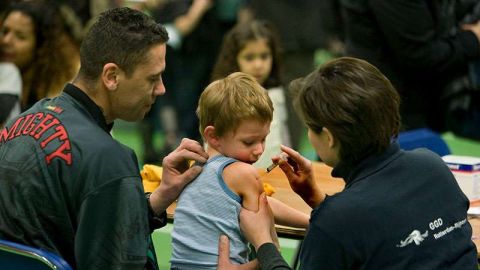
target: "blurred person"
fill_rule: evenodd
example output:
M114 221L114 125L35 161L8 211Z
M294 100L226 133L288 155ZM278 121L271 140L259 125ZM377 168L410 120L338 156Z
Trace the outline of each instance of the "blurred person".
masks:
M285 96L281 78L282 64L281 59L279 38L274 26L266 21L257 20L253 20L243 23L239 23L224 36L223 43L217 58L212 74L212 80L216 80L227 77L230 74L238 71L246 73L252 76L266 89L271 100L272 100L274 109L272 122L270 128L270 132L266 139L264 151L261 158L253 165L260 168L267 168L271 163L271 157L280 153L280 144L290 145L290 140L289 131L287 127L287 112Z
M169 89L176 89L167 93L167 98L158 101L154 108L141 125L145 148L145 160L153 162L175 147L181 137L185 136L200 140L202 135L198 133L198 120L194 112L201 92L210 82L210 73L215 61L224 33L236 23L236 12L242 0L224 1L198 0L154 1L146 1L146 9L157 21L165 25L171 38L167 45L167 52L170 60L165 73L165 81ZM161 129L164 133L164 141L159 151L155 150L152 137L156 129ZM153 147L148 147L151 143Z
M36 247L60 255L75 269L158 269L155 252L151 238L152 231L166 224L166 209L174 201L185 186L201 172L201 166L189 166L190 161L205 163L208 156L199 143L188 139L183 139L179 146L163 160L162 181L159 187L151 193L144 193L136 156L133 151L112 138L110 133L114 120L137 121L143 118L158 96L166 92L161 76L165 66L166 43L169 38L165 28L143 13L127 8L115 8L102 13L85 38L81 47L81 67L74 81L65 85L63 91L58 97L41 99L28 110L10 121L0 132L0 238Z
M0 125L0 129L3 128L4 124L9 120L16 116L20 113L20 100L22 87L21 84L21 77L19 72L15 65L11 63L0 63Z
M282 73L283 84L287 85L293 79L308 73L314 69L315 65L315 53L318 48L327 48L329 34L325 30L326 25L324 20L333 13L324 12L327 8L330 1L322 0L323 1L309 0L298 1L286 0L247 0L243 7L240 20L242 21L256 19L266 20L272 22L278 31L284 53L282 59L284 66ZM299 147L306 130L298 125L300 121L294 111L289 97L286 102L288 113L288 125L292 147L296 149ZM290 97L286 92L285 96Z
M156 21L165 25L170 38L167 44L167 51L170 61L164 73L165 86L169 89L175 89L175 91L169 91L163 99L157 101L151 110L140 124L140 130L143 142L143 163L159 163L170 151L176 147L182 135L199 140L199 136L197 127L198 123L194 112L198 97L199 79L204 72L192 71L193 76L185 76L185 70L191 69L203 69L204 59L209 54L204 54L202 50L210 50L205 48L196 48L199 54L195 56L201 63L191 63L185 59L182 46L185 41L189 43L189 35L194 34L198 27L205 28L204 16L211 17L212 0L195 0L193 1L146 1L144 11L150 13ZM154 135L159 128L163 133L163 144L158 151L154 142Z
M224 233L232 239L232 253L230 257L237 263L245 263L249 261L249 249L246 240L241 234L238 222L238 215L242 207L254 211L258 210L258 197L263 191L263 186L257 169L252 166L262 155L266 138L273 115L273 105L266 91L253 76L239 72L213 82L204 90L200 97L197 112L209 159L203 167L202 173L192 183L188 185L179 197L175 211L172 235L172 246L171 269L177 270L188 269L217 269L217 249L219 236ZM285 205L279 201L273 199L272 208L278 224L304 228L308 225L308 215ZM270 231L276 239L275 229L272 224Z
M376 68L364 60L346 57L342 57L326 63L308 75L292 82L290 88L293 93L295 107L308 129L308 139L326 165L333 167L332 176L343 178L346 184L344 190L333 195L325 195L316 182L310 161L289 147L281 147L290 158L286 161L277 157L273 159L287 176L291 187L313 209L309 226L303 241L300 253L300 269L449 269L478 270L476 247L472 240L472 229L467 218L469 202L450 170L439 156L425 148L408 151L401 150L395 139L400 131L399 95L388 79ZM289 269L270 238L271 214L268 210L266 199L260 197L258 213L243 208L240 214L240 226L246 238L255 246L261 269ZM219 269L249 269L230 264L223 253ZM228 251L226 238L220 240L220 252Z
M65 84L73 79L79 65L79 55L78 48L68 32L57 7L54 3L47 1L14 1L7 9L1 22L0 61L15 63L22 75L22 94L21 101L22 111L27 110L37 101L45 97L53 97L58 95Z
M367 0L369 1L340 0L345 29L346 55L365 59L379 68L392 82L402 97L401 113L402 117L402 129L407 130L427 127L437 132L444 132L453 127L447 123L450 111L447 107L454 106L456 88L464 89L464 79L468 73L468 67L471 62L480 60L480 21L471 22L468 26L459 24L460 20L457 13L459 1L447 0L432 1L418 0L403 1L399 0L387 1ZM460 118L455 120L455 124L476 126L478 136L480 136L480 123L469 123Z

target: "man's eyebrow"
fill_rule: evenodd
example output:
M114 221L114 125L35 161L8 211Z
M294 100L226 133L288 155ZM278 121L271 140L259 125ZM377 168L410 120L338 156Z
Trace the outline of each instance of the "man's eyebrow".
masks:
M151 74L150 77L157 77L161 76L164 72L164 70L163 70L159 72L154 74Z

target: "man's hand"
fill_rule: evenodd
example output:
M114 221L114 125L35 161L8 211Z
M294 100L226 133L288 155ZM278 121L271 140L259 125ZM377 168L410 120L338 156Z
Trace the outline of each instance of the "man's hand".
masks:
M289 156L286 160L279 155L272 158L272 162L278 163L279 166L285 174L293 191L302 197L303 200L310 206L314 208L322 202L324 201L325 195L318 186L314 178L311 161L302 156L296 151L288 147L282 145L281 150Z
M219 250L218 264L217 269L220 270L250 270L257 269L258 264L257 260L251 261L247 263L242 265L232 264L229 257L230 255L229 240L227 236L223 235L221 235L219 242Z
M184 138L176 149L163 159L162 168L163 168L161 185L154 191L150 197L150 202L153 209L156 213L160 213L166 210L171 203L176 200L186 185L189 183L201 172L202 168L200 165L189 166L192 161L202 164L206 162L208 158L208 154L204 150L202 146L196 141Z

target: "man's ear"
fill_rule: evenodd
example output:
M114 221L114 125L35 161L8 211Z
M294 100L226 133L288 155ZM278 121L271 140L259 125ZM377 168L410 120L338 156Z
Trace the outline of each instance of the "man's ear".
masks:
M322 132L325 132L326 136L327 136L328 144L330 148L334 148L335 147L337 143L335 138L328 128L324 127L322 128Z
M215 148L218 147L219 143L219 139L217 135L216 136L216 131L214 126L207 126L204 130L203 135L208 145L209 145Z
M108 63L104 65L102 72L102 80L105 86L108 90L113 91L117 89L118 82L118 78L120 71L120 69L116 64L112 63Z

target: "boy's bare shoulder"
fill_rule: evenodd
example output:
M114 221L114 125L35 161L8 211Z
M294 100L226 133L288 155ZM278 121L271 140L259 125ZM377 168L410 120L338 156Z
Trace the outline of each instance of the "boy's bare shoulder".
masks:
M256 180L259 176L258 171L253 165L243 162L235 162L224 168L223 176L227 179L241 179L244 181L249 179L254 180Z
M253 211L258 211L258 195L263 191L263 187L259 177L259 174L256 168L250 164L241 162L235 162L224 169L223 176L224 180L228 187L242 198L242 206Z

